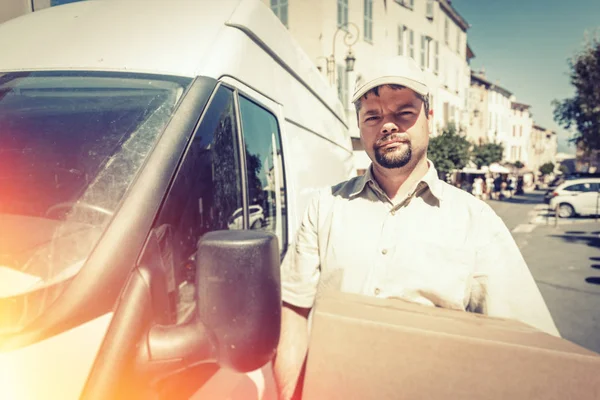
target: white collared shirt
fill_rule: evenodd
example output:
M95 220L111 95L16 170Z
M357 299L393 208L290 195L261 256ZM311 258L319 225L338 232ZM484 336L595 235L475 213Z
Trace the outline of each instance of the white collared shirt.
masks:
M430 161L428 171L400 204L394 204L374 180L370 168L366 174L322 191L310 202L295 240L290 247L282 264L282 288L284 301L298 307L311 308L319 292L329 289L387 298L395 297L430 306L478 312L492 316L519 320L554 335L559 334L540 292L511 234L503 222L487 204L471 195L440 180L433 165Z

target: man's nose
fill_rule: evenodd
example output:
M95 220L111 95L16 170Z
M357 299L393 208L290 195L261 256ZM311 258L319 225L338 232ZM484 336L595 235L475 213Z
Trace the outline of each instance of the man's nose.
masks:
M398 126L393 122L389 121L382 126L381 133L386 134L398 132L399 130Z

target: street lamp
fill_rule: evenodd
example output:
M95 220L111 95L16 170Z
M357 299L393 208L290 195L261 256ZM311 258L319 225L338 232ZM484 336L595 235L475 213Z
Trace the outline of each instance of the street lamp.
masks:
M332 53L327 59L327 74L332 85L335 84L335 75L336 67L335 54L336 40L339 32L344 32L344 42L348 48L348 52L345 58L347 72L351 72L354 70L354 66L356 59L352 50L352 46L358 41L359 33L359 28L353 23L349 22L345 25L338 27L333 36Z

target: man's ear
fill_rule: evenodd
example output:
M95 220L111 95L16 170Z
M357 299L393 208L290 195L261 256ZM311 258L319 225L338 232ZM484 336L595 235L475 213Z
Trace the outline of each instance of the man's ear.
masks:
M428 114L427 119L429 134L431 135L433 131L434 123L434 113L433 109L430 109Z

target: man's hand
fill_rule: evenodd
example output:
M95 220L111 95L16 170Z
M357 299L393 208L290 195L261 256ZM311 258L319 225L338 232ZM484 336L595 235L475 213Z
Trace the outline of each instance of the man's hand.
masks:
M299 378L305 361L308 345L308 315L311 309L301 308L285 303L282 309L282 322L280 339L273 367L275 380L280 400L292 400L297 387Z

